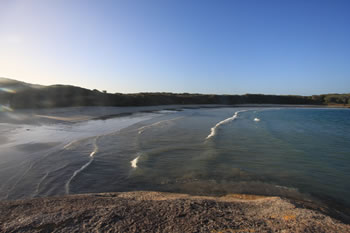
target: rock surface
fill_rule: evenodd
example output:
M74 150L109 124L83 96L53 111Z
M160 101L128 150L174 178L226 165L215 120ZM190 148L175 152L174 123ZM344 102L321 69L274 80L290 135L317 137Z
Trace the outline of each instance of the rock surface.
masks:
M317 211L297 207L289 201L278 197L265 197L249 195L230 195L222 197L213 197L191 196L183 194L179 194L152 192L130 192L126 193L113 193L74 195L59 197L41 198L28 200L6 201L0 203L0 232L350 232L350 226L342 223Z

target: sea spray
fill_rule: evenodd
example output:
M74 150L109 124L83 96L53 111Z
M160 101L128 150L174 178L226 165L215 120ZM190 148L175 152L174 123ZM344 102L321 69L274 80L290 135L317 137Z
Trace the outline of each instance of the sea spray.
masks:
M217 128L222 125L232 121L236 119L237 118L239 113L247 111L248 110L241 110L236 112L235 112L233 116L219 122L213 127L212 126L210 134L206 137L206 140L216 135Z

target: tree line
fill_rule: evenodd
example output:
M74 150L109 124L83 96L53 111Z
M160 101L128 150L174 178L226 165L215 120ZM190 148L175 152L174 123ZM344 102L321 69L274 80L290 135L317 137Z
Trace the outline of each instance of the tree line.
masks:
M60 85L54 85L52 86L45 86L38 88L29 87L20 89L15 92L3 91L0 85L0 104L9 106L14 109L29 108L75 107L78 106L142 106L161 105L192 104L229 104L227 105L239 104L303 104L307 105L312 104L316 105L331 104L350 104L350 94L333 94L308 96L288 95L272 95L256 94L234 95L195 94L183 93L148 93L126 94L117 93L113 94L74 86Z

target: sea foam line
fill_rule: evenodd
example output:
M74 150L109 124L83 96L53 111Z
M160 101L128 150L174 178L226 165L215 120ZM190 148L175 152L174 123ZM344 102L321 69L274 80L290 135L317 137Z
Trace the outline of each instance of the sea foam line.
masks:
M69 149L73 144L77 142L77 140L73 140L75 141L72 141L64 146L63 149Z
M248 110L241 110L236 112L235 112L233 116L219 122L213 127L212 126L210 134L206 137L206 140L216 135L217 128L224 124L225 124L234 120L239 116L237 115L241 112L244 112Z
M67 182L65 186L66 194L69 194L70 192L70 184L72 181L76 176L90 165L94 159L95 154L97 153L99 148L98 149L97 141L99 137L100 136L97 136L94 141L94 145L93 143L94 148L92 152L91 151L90 156L89 154L90 160L79 169L75 171L68 181Z
M145 130L154 126L156 126L166 122L174 121L185 117L176 117L176 118L165 120L163 120L158 122L152 123L154 124L144 126L139 128L138 130L138 134L142 134Z

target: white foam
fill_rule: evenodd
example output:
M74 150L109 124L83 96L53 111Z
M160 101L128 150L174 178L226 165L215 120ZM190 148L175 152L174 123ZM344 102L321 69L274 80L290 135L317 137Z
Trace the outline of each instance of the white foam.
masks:
M65 186L66 192L66 194L69 194L70 192L70 184L71 182L76 176L78 174L85 169L91 164L94 159L95 154L98 152L98 148L97 141L99 137L100 136L97 136L94 141L93 146L94 146L93 150L90 154L90 160L81 167L80 169L76 170L67 182Z
M177 110L159 110L161 111L157 111L157 113L164 114L175 113L179 111Z
M147 125L139 128L138 130L138 134L142 134L145 130L154 126L156 126L166 122L169 122L174 121L178 119L182 118L184 117L176 117L176 118L165 120L160 121L152 124L151 125Z
M76 140L72 141L64 146L63 149L67 149L67 150L71 148L71 146L77 142L79 140Z
M133 168L137 168L137 164L140 157L140 155L138 155L135 159L130 162L131 163L131 167Z
M208 139L216 135L216 131L218 127L222 125L232 121L236 119L237 118L239 113L242 112L248 111L246 110L243 110L235 112L233 116L219 122L213 127L212 126L210 134L205 138Z
M74 172L72 176L68 181L65 186L66 190L66 194L69 194L70 192L70 184L73 179L74 179L77 174L78 174L91 164L93 160L93 158L90 159L90 160L79 169Z
M256 122L259 122L261 120L258 118L254 118L255 123Z
M94 141L94 150L90 153L90 157L92 157L97 153L99 148L98 149L97 141L98 137L96 137L96 139Z

